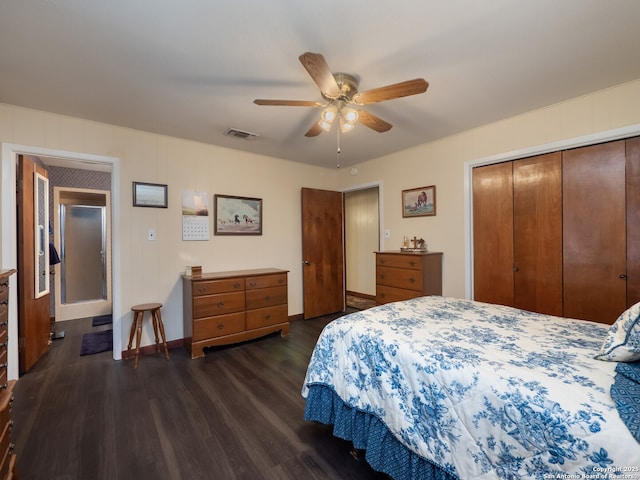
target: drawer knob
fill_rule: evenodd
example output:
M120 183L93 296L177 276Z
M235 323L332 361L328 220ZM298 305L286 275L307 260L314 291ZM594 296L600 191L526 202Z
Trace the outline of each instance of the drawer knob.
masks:
M278 278L278 283L281 284L283 284L284 283L284 279L280 278L279 280Z
M272 315L269 314L265 315L265 319L268 320L272 319L271 318L271 316Z
M385 278L385 274L380 274L380 278L383 279Z
M8 300L4 300L0 302L0 305L8 305Z
M202 293L206 292L206 288L204 287L198 287L198 292Z
M267 302L271 300L271 297L268 295L264 298L266 302L267 300Z
M217 329L221 330L224 329L224 323L220 322L222 323L218 323L217 325Z
M415 261L411 260L409 263L409 264L411 267L415 266Z
M217 305L217 306L221 308L222 307L224 306L224 301L219 301Z
M256 286L256 282L253 281L249 283L252 288Z
M411 277L410 276L409 281L410 283L414 283L416 281L415 278Z
M240 283L237 282L233 285L235 289L240 288L241 284L240 286Z

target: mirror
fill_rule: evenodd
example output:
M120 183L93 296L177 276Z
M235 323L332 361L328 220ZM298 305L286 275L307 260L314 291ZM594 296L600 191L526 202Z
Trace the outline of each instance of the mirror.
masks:
M35 287L34 294L35 298L39 298L49 293L49 244L48 240L49 210L49 179L35 172L34 191L34 264L35 268L34 283Z

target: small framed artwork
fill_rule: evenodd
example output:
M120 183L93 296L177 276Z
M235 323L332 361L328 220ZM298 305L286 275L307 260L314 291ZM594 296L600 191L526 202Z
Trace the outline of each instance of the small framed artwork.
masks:
M402 191L402 199L403 217L436 216L436 189L435 185L429 186L405 190Z
M256 198L214 194L214 235L262 235L262 199Z
M168 185L138 182L133 182L133 207L139 207L168 208Z

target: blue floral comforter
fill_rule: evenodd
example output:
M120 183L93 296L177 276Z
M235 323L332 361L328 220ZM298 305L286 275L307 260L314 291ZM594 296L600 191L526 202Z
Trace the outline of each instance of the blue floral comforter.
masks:
M326 326L317 343L310 362L302 392L304 398L314 386L328 387L352 410L369 414L383 422L396 439L413 452L452 476L464 479L568 478L561 474L575 474L579 478L640 478L640 446L620 418L609 392L614 378L616 364L593 359L605 336L608 325L536 314L511 308L457 299L430 296L386 305L344 316Z

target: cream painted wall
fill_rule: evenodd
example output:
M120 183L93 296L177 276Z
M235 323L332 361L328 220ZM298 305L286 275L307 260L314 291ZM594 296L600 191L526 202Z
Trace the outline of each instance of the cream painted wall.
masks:
M122 344L126 346L131 304L158 300L166 305L163 313L168 339L182 338L182 320L181 275L186 265L200 263L205 271L273 266L289 270L289 314L302 312L302 284L300 232L300 190L301 186L348 191L358 185L380 184L381 225L392 233L389 239L381 238L381 249L398 249L403 235L424 237L430 250L444 252L443 293L450 296L465 297L465 277L468 273L465 189L467 163L488 158L508 158L521 152L533 152L576 138L627 126L640 125L640 84L639 80L491 124L358 165L358 174L352 177L348 169L327 169L69 117L0 104L0 142L119 158L120 198L113 201L119 205L117 214L120 239L121 305L114 316L122 325ZM184 189L208 192L211 208L213 193L259 197L264 199L264 231L261 237L213 237L207 242L182 242L181 237L180 197ZM400 199L402 189L432 185L437 187L437 216L402 219ZM132 208L131 203L131 181L143 181L169 184L169 209ZM13 189L3 161L2 172L2 192ZM6 219L14 215L2 204L2 239L6 238ZM146 230L156 228L157 241L146 241ZM145 331L142 344L152 343L149 334Z
M0 103L0 142L49 149L119 158L119 176L120 192L118 217L121 281L121 308L113 316L122 326L122 346L126 348L131 320L130 307L135 304L157 301L164 304L163 317L168 341L182 338L182 275L186 265L202 265L204 271L213 271L268 267L289 269L289 315L302 313L302 285L300 187L336 189L336 171L283 160L105 124L8 105ZM213 193L263 198L263 235L242 237L213 235ZM211 238L207 241L182 241L181 196L183 190L206 191L209 199ZM165 209L132 207L132 181L168 184L169 207ZM3 161L2 190L15 188L5 173ZM156 229L157 241L147 241L147 229ZM149 327L143 334L143 344L153 343ZM3 229L11 215L3 204ZM7 252L0 250L4 259Z
M400 152L359 164L357 176L352 176L348 170L339 170L339 189L346 190L353 185L381 181L381 209L382 227L391 231L391 238L381 238L381 249L398 250L404 235L421 237L425 239L429 250L443 252L443 295L463 298L469 293L464 281L469 272L469 251L465 242L468 237L465 218L468 213L465 197L467 164L477 161L514 158L572 144L599 133L627 127L640 126L640 80L632 82L510 118ZM437 215L433 217L401 218L401 190L429 185L436 185Z

